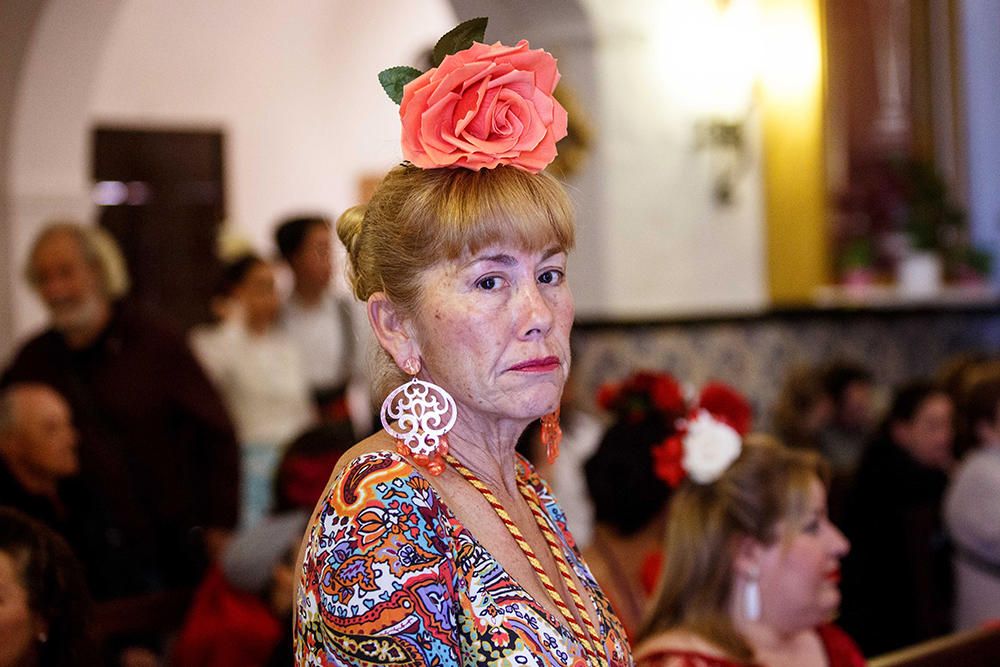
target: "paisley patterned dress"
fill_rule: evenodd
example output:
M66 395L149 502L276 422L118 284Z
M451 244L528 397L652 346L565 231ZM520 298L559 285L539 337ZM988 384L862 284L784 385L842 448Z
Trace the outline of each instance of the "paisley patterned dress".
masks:
M564 623L535 602L457 519L418 470L394 452L374 452L357 457L337 477L309 533L298 591L295 625L296 664L314 666L350 665L367 667L377 665L420 666L480 665L587 666L584 650ZM516 471L536 489L554 533L559 536L566 556L598 612L608 663L615 667L633 665L624 631L579 553L565 525L565 517L546 486L526 461L519 458Z

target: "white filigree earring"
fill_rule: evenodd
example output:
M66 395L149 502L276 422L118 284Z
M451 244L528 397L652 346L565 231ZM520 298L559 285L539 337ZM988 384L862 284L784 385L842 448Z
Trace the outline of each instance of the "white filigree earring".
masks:
M454 400L446 390L439 386L416 378L416 374L419 370L419 362L409 358L404 364L404 370L413 376L411 380L399 386L388 395L382 405L380 415L383 428L395 439L398 453L411 456L418 465L425 466L431 475L439 475L444 468L444 458L448 451L447 434L453 427L457 418L457 408Z

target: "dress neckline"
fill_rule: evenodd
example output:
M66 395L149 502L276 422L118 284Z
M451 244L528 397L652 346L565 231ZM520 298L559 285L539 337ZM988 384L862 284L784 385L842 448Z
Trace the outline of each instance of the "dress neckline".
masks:
M342 476L361 460L378 457L387 457L401 462L410 467L414 474L427 481L427 490L433 497L443 512L450 526L484 553L489 554L496 567L512 588L518 591L518 600L536 612L561 636L577 645L582 655L586 657L589 653L586 646L580 642L562 619L552 613L534 597L480 541L458 518L433 486L422 473L420 469L397 452L389 449L385 449L362 453L341 469L338 478ZM580 571L580 566L587 567L578 557L573 559L577 561L572 567L587 593L596 611L599 623L608 629L610 625L595 597L595 588L587 583L587 578ZM519 454L516 462L518 479L524 477L527 484L532 485L528 478L530 467ZM570 548L564 538L560 537L560 542L565 550ZM548 513L544 512L546 519L552 521ZM599 648L607 650L602 643ZM620 640L627 641L623 635ZM603 658L607 660L606 652Z

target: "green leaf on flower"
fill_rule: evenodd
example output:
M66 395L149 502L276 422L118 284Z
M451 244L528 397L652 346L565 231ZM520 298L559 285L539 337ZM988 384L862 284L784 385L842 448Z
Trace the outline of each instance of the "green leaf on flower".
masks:
M421 75L421 71L409 66L398 66L382 70L378 76L379 81L388 96L398 105L400 104L402 99L404 86Z
M434 67L438 67L447 55L451 55L468 48L476 41L480 42L484 41L488 18L480 17L463 22L451 30L439 39L432 52L432 63Z

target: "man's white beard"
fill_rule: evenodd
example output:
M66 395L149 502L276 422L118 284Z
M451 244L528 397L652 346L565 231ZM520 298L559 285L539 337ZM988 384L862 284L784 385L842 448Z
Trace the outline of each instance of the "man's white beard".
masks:
M54 328L65 335L70 335L81 332L87 332L97 326L103 314L104 301L98 294L93 294L77 304L67 304L50 309L51 323Z

